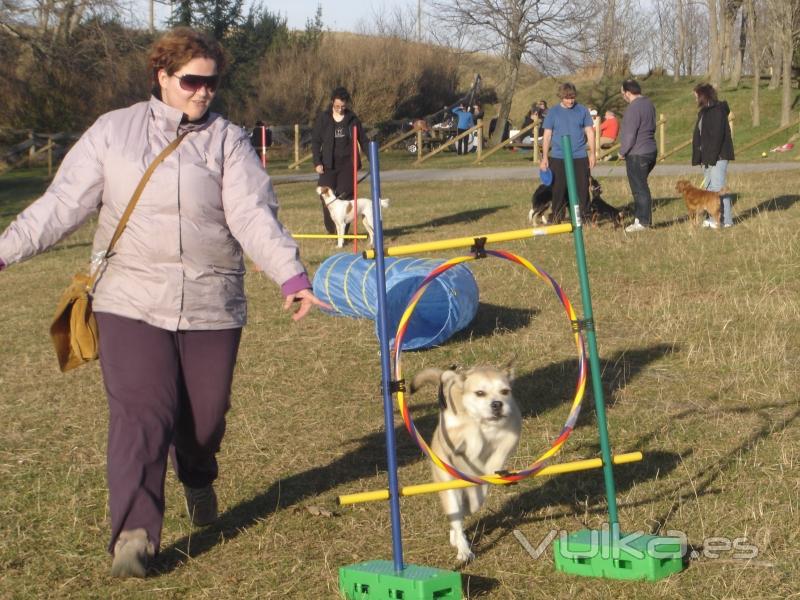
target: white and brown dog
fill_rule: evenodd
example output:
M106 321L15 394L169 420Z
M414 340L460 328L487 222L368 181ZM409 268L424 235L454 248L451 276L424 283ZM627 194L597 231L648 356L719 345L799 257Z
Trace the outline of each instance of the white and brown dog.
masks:
M410 389L412 394L425 384L439 384L440 417L430 448L442 459L460 471L472 475L493 474L503 469L507 461L518 445L521 429L521 414L512 394L511 383L513 376L510 369L503 370L488 366L478 366L463 372L453 370L425 369L413 378ZM458 561L467 562L475 558L464 532L464 519L480 509L488 493L488 485L477 486L440 492L441 503L450 524L450 543L456 548ZM449 481L453 479L448 473L432 464L434 481Z
M332 189L326 186L319 186L315 189L327 208L336 227L337 236L337 247L343 248L346 226L354 221L354 200L345 200L338 198ZM357 210L367 231L370 246L374 248L374 227L372 205L372 199L359 198L357 202ZM389 199L380 199L381 208L389 207Z

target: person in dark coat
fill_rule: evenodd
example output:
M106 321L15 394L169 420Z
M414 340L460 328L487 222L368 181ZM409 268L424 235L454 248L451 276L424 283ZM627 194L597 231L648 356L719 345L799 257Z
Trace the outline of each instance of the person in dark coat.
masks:
M313 160L318 177L318 185L332 188L340 199L353 199L354 186L353 163L353 128L356 127L356 138L363 152L367 150L368 139L361 123L356 114L349 109L350 95L344 87L337 87L332 91L330 107L318 114L313 127L311 144ZM324 223L327 233L336 233L335 225L326 206L321 198ZM357 167L361 168L360 152Z
M501 137L501 141L504 141L508 139L510 134L511 121L506 120L503 128ZM490 121L489 130L489 138L493 135L498 123L498 117L494 116Z
M702 165L704 174L704 189L711 191L719 191L725 187L728 162L734 160L734 150L728 118L730 111L727 102L718 100L716 91L711 84L699 84L693 90L699 109L697 121L693 132L692 155L692 165ZM733 226L731 196L726 194L722 199L722 215L723 227ZM708 217L704 222L704 227L718 227L717 223Z

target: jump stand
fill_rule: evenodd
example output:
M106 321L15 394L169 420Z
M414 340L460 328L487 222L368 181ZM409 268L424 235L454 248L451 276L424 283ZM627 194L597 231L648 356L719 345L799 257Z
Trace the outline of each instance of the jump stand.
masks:
M392 397L396 394L400 405L405 391L401 375L392 382L384 257L471 246L476 256L485 254L486 244L546 235L572 232L574 241L584 319L573 318L572 326L588 347L592 389L595 402L601 458L544 467L544 463L524 472L541 476L602 467L608 508L608 526L599 531L585 529L554 540L554 560L557 571L580 576L603 577L608 579L655 581L683 570L682 540L639 533L626 536L619 532L613 465L641 460L641 453L612 456L608 434L570 136L562 137L571 223L496 233L473 238L454 239L384 249L380 198L378 144L372 141L369 148L376 248L382 252L366 251L363 256L376 260L378 318L389 489L340 497L340 504L389 499L392 526L393 561L375 560L339 568L339 590L346 600L459 600L462 597L461 577L458 572L403 564L399 498L438 490L449 484L453 488L489 481L502 484L498 475L488 474L476 480L456 480L445 484L413 486L401 490L398 483ZM545 462L557 449L556 445L546 454Z
M395 572L393 562L385 560L375 560L340 568L339 573L339 589L350 600L422 599L427 600L462 600L461 578L459 573L440 569L422 566L406 565L400 573Z
M586 529L570 534L564 539L555 539L554 544L554 558L556 570L569 574L623 580L643 580L655 581L681 571L683 567L682 550L680 540L674 538L650 535L638 535L627 541L616 532L616 543L608 528L599 531Z

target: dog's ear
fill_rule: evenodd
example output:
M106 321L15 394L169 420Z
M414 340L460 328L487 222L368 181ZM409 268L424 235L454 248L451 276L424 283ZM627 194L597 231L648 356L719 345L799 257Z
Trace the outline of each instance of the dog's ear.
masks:
M516 355L514 355L506 362L502 369L505 374L508 378L511 383L515 378L515 371L514 364L516 360Z
M438 389L437 397L440 410L443 411L448 407L444 389L444 384L440 382Z
M454 370L450 369L442 373L439 396L441 409L448 408L457 414L458 409L461 405L461 398L463 394L463 388L465 375Z

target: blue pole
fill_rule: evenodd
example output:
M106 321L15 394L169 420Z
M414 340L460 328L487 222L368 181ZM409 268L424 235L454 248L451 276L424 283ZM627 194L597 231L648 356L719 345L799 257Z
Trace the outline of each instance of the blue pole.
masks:
M386 438L392 534L393 558L395 572L399 574L404 570L402 551L402 540L400 519L399 492L393 412L392 391L390 387L391 377L390 354L387 312L386 282L383 249L383 235L380 196L379 144L372 140L369 144L369 159L370 165L376 263L378 314L378 328L382 375L381 382L383 395Z

